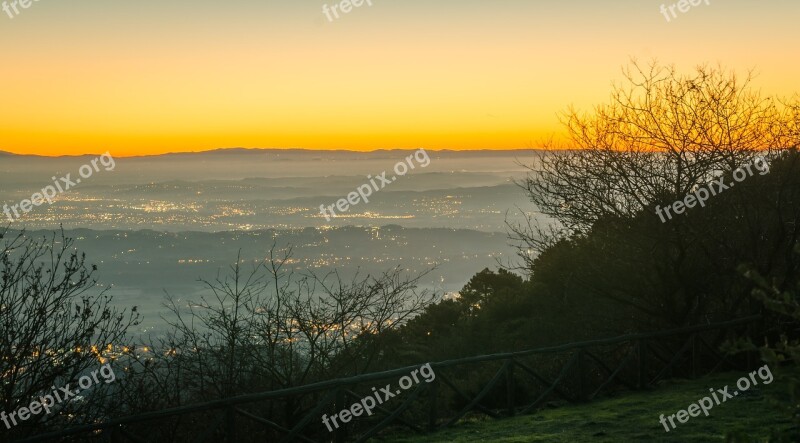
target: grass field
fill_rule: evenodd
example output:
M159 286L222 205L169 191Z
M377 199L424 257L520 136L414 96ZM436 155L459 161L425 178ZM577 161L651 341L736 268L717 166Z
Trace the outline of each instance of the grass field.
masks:
M775 396L786 397L787 386L776 373L774 382L768 385L759 384L735 397L713 407L707 416L691 417L685 425L676 422L677 428L667 433L659 420L660 414L671 415L710 394L709 388L720 389L729 384L731 393L736 389L735 384L744 373L729 372L691 381L669 381L650 391L630 393L581 405L545 409L535 414L500 420L484 419L468 420L448 430L425 436L407 436L386 440L393 443L454 442L641 442L649 441L692 442L724 442L727 434L737 432L746 433L750 438L746 441L767 441L772 430L786 430L791 428L790 420L775 405Z

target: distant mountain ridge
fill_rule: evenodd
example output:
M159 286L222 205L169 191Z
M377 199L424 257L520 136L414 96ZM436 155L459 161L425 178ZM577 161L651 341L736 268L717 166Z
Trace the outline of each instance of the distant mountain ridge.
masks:
M156 158L162 157L167 158L237 155L265 155L279 157L283 155L298 157L372 157L391 156L395 157L400 153L413 153L418 149L381 149L369 151L360 151L340 149L332 150L319 150L292 148L288 149L263 148L219 148L205 151L189 152L175 152L159 154L132 156L124 157L133 159ZM439 157L487 157L510 156L549 152L545 150L531 149L495 150L486 149L478 150L458 150L446 149L440 150L426 149L426 151ZM0 150L0 157L13 157L60 158L93 157L101 154L91 154L48 156L36 154L17 154Z

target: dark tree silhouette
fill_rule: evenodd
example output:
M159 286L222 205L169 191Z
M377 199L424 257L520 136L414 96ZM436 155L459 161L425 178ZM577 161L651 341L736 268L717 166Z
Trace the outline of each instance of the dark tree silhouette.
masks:
M115 308L105 290L96 289L96 266L87 264L85 256L76 250L73 240L64 236L63 231L48 238L33 238L22 232L13 234L7 230L0 234L3 242L0 248L0 373L4 382L0 394L0 407L7 412L15 411L52 392L53 388L76 384L79 377L88 370L96 370L108 357L109 346L122 345L129 327L138 324L139 317L134 306L129 312ZM67 423L89 422L112 412L101 407L104 387L98 386L92 392L93 402L63 402L50 415L39 414L17 424L11 434L26 433L31 428L41 429L47 426L63 426ZM5 426L0 425L0 432L5 431Z

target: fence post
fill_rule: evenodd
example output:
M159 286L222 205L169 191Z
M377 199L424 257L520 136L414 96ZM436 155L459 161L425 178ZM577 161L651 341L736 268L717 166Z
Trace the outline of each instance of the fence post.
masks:
M586 393L586 382L584 374L584 359L584 348L579 348L577 355L576 365L578 376L578 397L579 401L585 401L587 396Z
M507 395L507 399L508 415L513 417L515 414L515 399L514 395L515 391L514 374L513 376L515 363L513 359L511 359L510 364L506 369L505 373L506 379Z
M235 406L229 405L226 409L226 441L229 443L233 443L237 442L236 433Z
M692 378L697 378L698 366L698 356L697 337L697 333L691 335L691 348L692 356L691 369L692 373L691 374Z
M637 386L639 389L643 389L647 387L647 343L646 339L640 339L638 342L638 377Z
M428 430L431 432L435 431L437 427L438 415L438 397L439 383L437 379L435 379L429 383L429 400L428 423Z
M754 322L751 322L746 325L745 337L749 338L755 342L759 342L755 339L752 326ZM750 371L753 367L753 351L746 351L746 360L747 370Z
M339 388L336 394L336 398L335 402L336 406L335 410L339 411L345 408L346 397L344 388ZM341 422L341 426L337 427L335 431L335 443L345 443L347 435L345 428L345 424Z

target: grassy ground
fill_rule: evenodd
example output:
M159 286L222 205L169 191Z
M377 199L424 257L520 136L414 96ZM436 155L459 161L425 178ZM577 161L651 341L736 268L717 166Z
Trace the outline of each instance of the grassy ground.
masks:
M712 408L707 416L691 417L686 424L676 422L677 428L667 433L659 420L660 414L670 415L709 394L709 388L720 389L729 384L729 392L733 393L737 379L746 374L734 372L716 375L699 380L666 382L653 391L628 393L615 398L607 398L583 405L546 409L532 415L500 420L484 419L463 422L451 429L426 436L408 436L386 440L394 443L453 442L629 442L661 441L682 442L724 442L726 434L733 432L745 432L755 441L766 441L772 430L784 430L790 428L790 421L773 405L774 395L786 396L787 388L777 375L775 382L764 386L758 377L759 385Z

